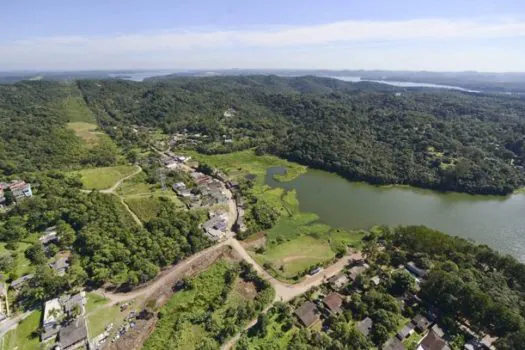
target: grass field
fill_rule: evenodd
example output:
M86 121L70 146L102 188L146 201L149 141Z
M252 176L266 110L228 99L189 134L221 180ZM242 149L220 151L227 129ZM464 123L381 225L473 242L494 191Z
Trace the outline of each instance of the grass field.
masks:
M186 209L185 205L169 187L164 191L162 191L159 185L154 185L146 183L146 177L144 173L141 173L128 180L124 181L118 189L117 192L124 200L130 209L138 216L141 221L147 221L157 216L161 208L161 204L164 199L168 200L175 206L181 209Z
M333 259L335 255L328 241L308 236L302 236L276 246L265 251L265 254L253 254L255 260L260 264L268 263L272 265L273 270L276 270L279 278L292 279L302 272L309 269L313 265Z
M133 166L121 165L121 166L94 168L81 170L75 173L80 174L81 178L84 188L88 189L92 189L99 190L111 188L116 182L125 177L133 173L137 168Z
M94 123L78 122L71 122L67 124L67 128L73 130L77 136L81 138L88 146L92 146L96 145L104 138L109 139L109 137L104 133L100 131L97 131L98 126Z
M34 311L14 329L5 334L0 340L0 350L34 350L40 349L40 341L39 337L36 333L40 325L41 318L42 316L41 311Z
M68 118L68 122L75 122L96 123L96 119L92 112L87 106L85 102L81 96L71 96L59 102L58 106Z
M252 174L257 176L256 180L258 184L263 184L267 169L271 167L283 167L287 169L287 174L278 178L282 181L290 181L306 171L307 167L270 155L256 156L253 150L245 150L247 151L236 152L227 154L213 155L204 155L194 152L187 153L195 159L209 164L224 171L230 178L237 179L241 178L248 174Z
M24 253L26 249L30 247L33 243L25 242L19 242L16 251L7 250L5 247L7 243L0 243L0 255L16 253L16 262L14 271L0 271L2 273L6 276L9 276L10 273L14 273L15 275L19 277L32 272L33 268L31 265L30 261L26 258Z
M116 305L109 307L106 306L109 300L99 295L92 293L87 293L86 316L86 320L89 334L89 338L95 337L103 332L108 324L113 323L116 325L121 323L124 319L124 315Z

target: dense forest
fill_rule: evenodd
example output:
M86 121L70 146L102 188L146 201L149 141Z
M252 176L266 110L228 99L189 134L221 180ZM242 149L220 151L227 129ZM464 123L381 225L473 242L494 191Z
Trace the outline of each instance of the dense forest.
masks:
M486 194L507 194L525 185L525 98L502 95L488 95L425 89L408 89L373 83L351 83L333 79L313 77L285 78L274 76L237 76L233 77L192 78L185 77L141 83L117 80L83 80L76 82L25 82L9 85L0 85L0 173L7 175L30 171L71 168L88 165L103 166L116 162L116 149L104 143L94 148L87 148L66 125L75 118L69 101L79 99L88 106L99 125L124 148L140 141L140 137L131 131L132 124L160 128L167 133L187 131L206 135L207 139L195 146L200 152L221 153L256 147L260 153L267 152L314 167L336 172L352 180L361 180L376 184L407 184L439 190ZM235 112L225 117L224 112L230 109Z
M525 184L525 118L525 99L515 96L489 95L422 89L402 89L376 83L349 83L333 79L312 77L284 78L273 76L235 76L237 77L181 78L139 83L123 81L82 81L78 83L86 101L108 133L122 137L123 131L113 132L115 126L135 124L162 128L167 133L187 131L206 135L207 139L196 147L200 152L221 153L258 146L259 152L268 152L303 164L336 172L352 180L362 180L377 184L407 184L441 190L486 194L508 194ZM224 112L230 108L236 112L226 117ZM225 138L234 141L225 144Z
M102 142L97 147L89 148L77 137L73 131L66 128L67 122L75 121L77 109L74 101L82 100L82 96L74 82L64 83L41 81L19 83L12 85L0 85L0 175L8 175L41 170L68 169L89 165L96 166L104 166L112 164L116 161L116 148L110 142Z
M77 283L82 286L85 282L96 286L106 284L122 288L131 287L155 277L161 268L174 263L210 245L198 226L201 220L199 216L192 212L177 211L168 201L162 201L164 206L157 217L145 223L145 228L139 227L133 220L115 196L96 192L86 193L79 191L81 184L76 178L53 172L38 175L28 179L34 184L34 195L32 199L24 201L8 212L0 214L0 241L7 243L9 248L15 249L21 241L34 241L33 245L23 252L37 271L49 271L37 274L38 278L32 279L22 295L28 300L32 301L53 296ZM63 277L57 277L48 266L48 260L61 250L72 250L75 266ZM46 228L57 225L59 241L49 244L45 247L33 237L39 237ZM15 272L11 272L5 279L13 280L19 277Z

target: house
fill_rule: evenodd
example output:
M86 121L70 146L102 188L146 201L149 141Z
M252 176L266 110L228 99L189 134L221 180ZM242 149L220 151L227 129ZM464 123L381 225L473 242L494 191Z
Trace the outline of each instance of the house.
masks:
M69 266L68 258L66 257L62 257L51 263L49 265L50 267L55 270L58 276L64 276Z
M55 242L59 240L57 231L56 226L52 226L54 227L50 227L45 230L43 235L39 238L39 240L43 245L47 245L52 242Z
M10 286L14 289L16 289L16 290L22 287L23 284L34 277L34 275L33 274L29 274L24 276L23 276L13 281L12 281Z
M339 294L333 292L329 294L323 299L323 303L328 310L333 314L341 313L343 311L342 308L343 300Z
M319 311L314 303L307 301L302 306L295 310L295 314L303 326L308 328L312 326L320 321Z
M392 337L383 345L382 350L405 350L405 348L403 344L398 338L394 337Z
M83 291L81 292L76 294L70 297L68 296L66 300L65 300L63 304L64 306L64 311L69 314L70 313L78 306L80 310L80 315L83 315L85 311L85 306L87 302L86 295L87 294Z
M446 341L440 337L434 332L430 331L423 339L418 345L417 350L451 350Z
M340 273L330 278L328 282L329 282L331 286L335 291L340 290L346 286L347 286L349 282L349 278L344 273Z
M364 336L368 336L373 326L373 322L371 318L367 317L361 321L357 324L357 328Z
M406 269L411 273L417 277L420 278L426 278L426 277L428 274L426 270L418 268L415 264L414 262L408 262L406 265Z
M415 326L411 323L405 325L396 335L397 338L402 341L403 340L413 333L414 327Z
M358 276L364 272L369 268L369 265L366 264L355 266L349 269L349 276L352 282L355 282Z
M188 189L180 189L176 191L179 196L183 198L187 198L191 197L192 194L190 190Z
M61 350L69 350L79 348L86 345L88 341L88 337L86 323L84 317L81 316L70 322L67 326L61 328L59 334L59 342Z
M414 324L416 330L421 333L427 330L429 327L431 323L426 317L420 314L418 314L412 319L412 323Z
M21 180L15 180L8 184L9 188L14 197L17 201L27 197L32 197L32 194L31 185Z
M57 297L48 301L44 305L44 314L42 322L43 333L41 335L41 341L44 342L55 338L58 333L60 329L60 322L63 315L62 307Z
M172 187L174 191L181 190L182 190L186 189L186 185L182 182L174 183Z

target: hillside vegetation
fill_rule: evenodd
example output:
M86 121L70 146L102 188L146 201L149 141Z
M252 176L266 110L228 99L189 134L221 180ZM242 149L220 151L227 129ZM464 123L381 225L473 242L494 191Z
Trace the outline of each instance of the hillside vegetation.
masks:
M186 131L207 135L195 148L204 153L224 153L256 147L259 155L266 152L307 165L336 172L352 180L361 180L376 184L407 184L440 190L487 194L508 194L524 185L525 143L525 102L523 98L503 95L489 95L422 89L406 89L371 83L350 83L332 79L311 77L283 78L272 76L238 76L240 77L179 78L139 83L123 81L80 81L79 86L88 104L105 130L125 147L141 140L125 125L134 124L160 128L167 133ZM231 108L235 111L230 116L223 113Z

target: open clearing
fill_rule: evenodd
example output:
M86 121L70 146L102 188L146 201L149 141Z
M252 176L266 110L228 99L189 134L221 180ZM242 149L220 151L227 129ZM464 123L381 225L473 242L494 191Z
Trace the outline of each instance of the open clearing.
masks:
M291 279L308 269L313 265L325 262L334 258L335 254L332 250L328 241L315 238L308 236L303 236L278 245L268 250L263 254L253 254L256 261L261 265L270 264L274 273L278 274L278 278Z
M271 167L283 167L287 169L287 174L278 179L282 181L290 181L306 171L306 167L274 156L268 155L257 156L253 150L245 150L247 151L236 152L227 154L213 155L205 155L194 152L187 153L197 160L211 165L224 171L230 178L239 179L249 174L257 175L256 180L258 184L263 184L267 169Z
M30 261L26 258L24 253L26 249L30 247L32 243L25 241L18 243L15 251L10 250L6 249L6 243L0 243L0 256L9 255L14 256L14 262L15 269L8 271L0 271L0 272L4 273L4 276L9 276L12 272L16 277L20 277L33 271Z
M0 350L27 350L40 349L40 341L39 337L36 333L39 328L42 315L41 311L34 311L27 318L20 322L16 328L9 331L0 339Z
M81 180L83 184L85 189L96 190L101 190L110 188L120 180L136 171L136 167L127 165L120 165L122 166L106 167L85 169L75 172L81 175Z
M128 206L141 221L145 222L157 216L162 206L163 201L167 201L176 207L182 209L186 208L185 204L181 201L179 199L170 187L163 191L158 184L153 185L146 183L146 175L142 173L123 182L116 192L120 195Z
M98 126L94 123L78 122L71 122L67 124L67 128L73 130L77 136L81 138L89 146L94 146L98 144L103 138L110 138L106 134L100 131L97 131Z
M118 305L108 306L109 300L95 293L87 293L86 316L86 320L90 339L104 332L105 328L108 324L113 323L116 325L120 324L124 319L125 313L121 312Z

